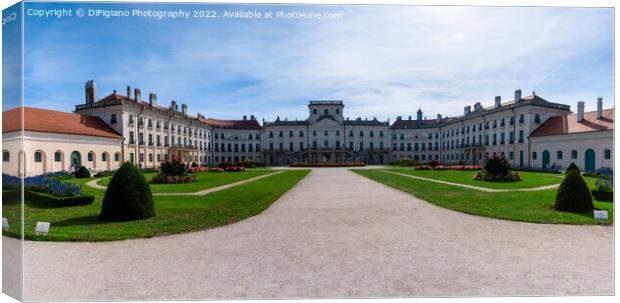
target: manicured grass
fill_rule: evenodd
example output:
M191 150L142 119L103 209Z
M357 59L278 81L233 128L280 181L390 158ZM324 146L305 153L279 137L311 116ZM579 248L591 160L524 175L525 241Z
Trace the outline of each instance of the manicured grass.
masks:
M82 186L84 193L95 195L95 201L92 205L60 208L42 208L27 202L25 206L25 238L32 240L63 241L101 241L143 238L200 230L230 224L261 213L283 194L294 186L308 174L309 170L292 170L203 196L154 196L156 216L150 219L126 222L102 222L97 217L100 212L104 191ZM51 222L50 233L46 236L34 235L34 226L37 221ZM17 223L19 203L4 204L5 215L17 215L9 221ZM13 224L10 231L3 234L15 236L18 232L18 224ZM81 185L92 179L71 180Z
M250 170L243 172L226 172L220 173L206 172L196 173L197 181L192 183L170 184L150 184L152 193L170 193L193 192L215 187L248 179L275 172L272 170ZM104 179L97 182L99 185L106 186L110 183L111 177L105 177ZM145 178L148 182L158 173L144 173ZM80 179L75 179L70 182L74 182Z
M522 179L522 181L510 182L494 182L473 180L473 177L476 171L467 171L447 170L443 171L427 170L416 170L412 168L392 168L388 170L391 171L408 174L416 176L451 182L488 188L497 189L533 188L547 185L558 184L562 181L564 176L559 174L532 172L518 172Z
M361 169L352 171L368 178L413 195L424 200L442 207L470 214L509 220L542 223L589 224L613 224L613 203L608 202L594 201L595 208L609 211L610 220L594 220L592 213L579 214L557 211L551 208L554 203L556 189L525 192L509 192L493 193L436 183L429 181L419 180L393 174L380 170L367 170ZM533 173L532 178L544 178L545 173ZM585 178L591 187L595 181L591 178Z

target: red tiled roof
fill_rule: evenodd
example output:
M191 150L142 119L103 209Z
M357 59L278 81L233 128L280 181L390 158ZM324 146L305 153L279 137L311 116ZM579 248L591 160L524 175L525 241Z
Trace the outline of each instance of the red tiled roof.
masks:
M578 123L576 113L560 116L550 118L537 128L530 135L530 137L536 137L556 135L578 133L593 132L595 131L614 130L614 108L603 110L603 116L601 119L597 119L597 111L584 112L584 119Z
M223 120L207 118L200 118L200 121L209 125L223 128L246 129L260 129L261 127L257 120L252 119L246 120Z
M83 115L29 107L23 107L24 111L24 130L44 132L93 136L102 137L117 138L122 139L123 137L110 127L99 117ZM17 107L3 112L2 133L20 130L21 119L20 115L21 111L21 107Z

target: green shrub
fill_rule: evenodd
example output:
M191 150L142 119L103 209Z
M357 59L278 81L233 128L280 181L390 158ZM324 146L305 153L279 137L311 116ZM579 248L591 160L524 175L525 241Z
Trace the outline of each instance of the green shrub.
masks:
M162 162L159 169L159 175L166 176L187 176L188 174L188 170L187 166L178 160L173 160L170 162Z
M90 195L83 195L64 197L55 196L47 193L35 192L36 191L24 190L24 199L26 203L31 203L39 207L65 207L87 205L94 203L94 196Z
M565 174L568 174L569 172L574 170L575 171L579 174L580 174L580 171L576 164L573 162L571 162L571 163L567 168L565 172Z
M582 176L574 170L571 170L566 176L562 182L557 192L554 207L556 210L580 213L591 212L594 208L590 191Z
M510 165L507 159L500 157L496 156L492 156L485 161L483 168L486 173L487 174L494 177L498 175L500 176L504 176L508 175L510 169Z
M155 216L155 210L151 190L139 168L131 163L125 162L115 174L110 181L103 200L100 218L104 220L115 221L125 221L149 218Z
M80 166L78 170L76 171L75 176L77 178L90 178L91 176L90 171L84 166Z

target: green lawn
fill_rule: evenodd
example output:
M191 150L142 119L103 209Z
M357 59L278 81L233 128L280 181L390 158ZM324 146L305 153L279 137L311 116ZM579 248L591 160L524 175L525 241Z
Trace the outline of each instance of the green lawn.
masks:
M197 182L178 184L150 184L152 193L171 193L194 192L240 181L275 172L272 170L264 170L249 170L245 172L228 172L220 173L206 172L196 173L197 178ZM110 177L105 177L104 179L97 182L100 185L107 186L112 178ZM157 173L145 173L144 176L148 183ZM76 178L70 182L76 182Z
M509 220L543 223L588 224L613 224L613 203L597 201L594 202L595 208L609 211L610 220L594 220L592 213L580 214L556 211L551 208L555 200L556 189L526 192L512 192L492 193L420 180L392 174L384 171L375 169L371 170L357 169L352 171L368 178L413 195L426 201L442 207L470 214ZM551 174L541 173L529 173L522 176L535 179L544 179ZM436 173L447 173L442 180L447 180L454 171L439 171ZM585 178L588 184L593 187L595 180L591 178ZM462 177L456 177L452 182L457 182Z
M443 171L427 170L416 170L412 168L390 168L389 171L403 173L421 177L470 185L494 189L506 189L527 188L531 188L554 184L560 184L564 175L558 174L531 172L518 172L522 179L522 181L514 182L493 182L472 180L476 171L467 171L447 170Z
M142 238L200 230L230 224L261 213L283 194L294 186L308 174L309 170L291 170L224 190L201 196L154 196L156 216L150 219L126 222L102 222L96 218L100 212L104 191L82 186L84 193L95 195L96 199L93 205L61 208L42 208L27 202L25 206L25 238L32 240L63 241L103 241ZM8 201L3 208L5 215L16 215L9 221L17 222L20 203ZM34 235L34 226L37 221L51 222L50 233L46 236ZM11 230L3 234L15 236L18 231L18 224L11 224ZM80 185L93 179L73 180ZM211 174L217 176L226 176L226 174Z

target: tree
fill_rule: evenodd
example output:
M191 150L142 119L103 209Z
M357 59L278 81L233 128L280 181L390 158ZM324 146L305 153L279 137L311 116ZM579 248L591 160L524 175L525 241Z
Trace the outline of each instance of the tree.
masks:
M115 174L111 180L106 191L101 210L100 219L112 221L125 221L149 218L155 216L155 212L152 194L149 186L138 167L129 162L125 162Z
M580 173L580 171L576 164L573 162L571 162L571 163L567 168L565 172L565 173L567 176L569 172L573 170L575 170L579 175Z
M590 191L587 184L579 173L575 170L570 170L562 182L557 192L554 207L557 210L571 212L582 213L591 212L594 208Z

